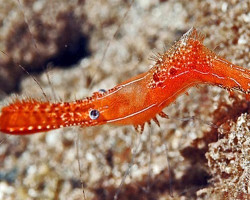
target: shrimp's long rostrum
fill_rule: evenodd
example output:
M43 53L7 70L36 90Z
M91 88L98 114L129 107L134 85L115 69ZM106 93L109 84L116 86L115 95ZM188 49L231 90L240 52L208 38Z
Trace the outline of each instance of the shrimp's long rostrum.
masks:
M97 92L91 97L85 99L67 103L58 103L42 102L32 99L21 101L17 101L3 108L0 115L0 131L5 133L21 135L35 133L68 126L92 126L110 123L118 125L125 125L130 124L136 127L141 127L159 114L163 117L162 109L175 101L176 98L190 87L200 84L208 84L223 87L229 90L235 89L241 91L246 94L248 101L250 96L250 70L233 64L217 55L202 44L203 36L194 28L192 28L164 54L159 56L154 66L148 71L120 84L113 88L105 92Z

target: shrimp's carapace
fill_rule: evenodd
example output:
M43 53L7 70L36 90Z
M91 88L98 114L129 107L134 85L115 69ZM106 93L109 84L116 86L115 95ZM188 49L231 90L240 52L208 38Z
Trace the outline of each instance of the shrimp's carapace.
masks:
M177 42L166 52L158 57L154 66L148 71L118 85L112 89L105 92L95 92L92 97L68 103L58 103L42 102L34 100L17 101L2 109L0 116L0 131L5 133L21 135L45 131L62 127L78 125L83 126L91 126L112 123L118 125L123 125L130 124L143 129L143 125L152 119L156 120L156 115L167 116L162 113L162 109L175 101L178 96L194 85L203 84L217 85L225 88L229 90L236 89L241 91L246 94L249 100L250 90L250 70L233 64L218 56L202 44L204 37L193 27Z

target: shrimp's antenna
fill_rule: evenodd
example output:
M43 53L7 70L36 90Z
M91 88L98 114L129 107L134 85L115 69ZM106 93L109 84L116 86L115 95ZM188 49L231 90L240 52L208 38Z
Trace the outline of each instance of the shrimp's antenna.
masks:
M152 136L151 138L152 134L152 126L149 126L149 132L148 130L149 134L148 133L149 141L149 154L148 169L149 167L148 172L148 178L147 189L147 193L149 193L151 189L151 185L150 184L152 177L152 161L153 151Z
M196 120L202 122L204 124L208 125L210 127L217 129L221 129L225 132L223 133L231 133L230 129L229 131L224 129L224 128L219 125L217 125L210 121L204 120L197 116L193 116L183 117L182 118L178 117L171 117L171 115L169 119L181 121L185 122L186 121L192 121Z
M6 142L7 142L7 139L12 135L8 135L6 136L2 139L0 141L0 145L1 145ZM1 133L1 132L0 131L0 133Z
M43 94L43 95L48 102L49 100L49 99L46 94L42 87L36 78L25 69L21 64L17 63L14 61L12 62L16 63L14 64L20 67L27 75L32 77L32 78L36 83L39 87L41 91ZM1 52L6 56L11 59L9 55L4 52L5 51L0 50L0 52Z
M22 12L24 17L24 20L27 26L28 31L32 40L32 42L35 48L35 50L37 54L38 55L39 55L37 43L36 39L33 34L32 35L31 29L29 25L29 21L28 18L25 13L25 9L20 0L17 0L17 1ZM45 71L47 79L52 91L53 96L55 100L56 101L57 101L56 94L53 86L49 75L47 71ZM46 100L48 100L47 96L46 98L45 96ZM39 82L35 80L36 83ZM43 67L44 69L46 68L44 67ZM29 72L28 75L30 75Z
M7 93L0 89L0 100L4 98L3 97L7 96Z
M52 65L49 63L48 62L47 68L46 75L49 85L50 85L52 94L56 102L57 100L61 101L63 100L59 97L57 97L55 89L51 81L51 79L48 71L52 68Z
M135 156L139 153L138 152L139 148L142 141L142 136L141 134L137 134L135 135L139 135L139 139L138 144L134 144L136 145L132 148L131 152L132 150L132 155L131 160L127 169L125 173L117 190L114 197L114 200L117 200L123 186L128 175L129 175L133 165L134 165Z
M117 35L119 30L120 30L121 26L124 22L125 18L126 19L129 12L131 8L134 3L135 0L132 0L129 4L128 8L118 25L116 30L111 38L107 43L105 47L104 52L100 61L95 71L97 71L97 69L99 69L101 65L102 65L107 53L108 49L111 44L113 40L116 36ZM89 85L89 89L90 88L93 86L94 82L95 74L97 73L94 73L94 76L93 76L91 81Z
M28 19L26 15L25 14L25 10L23 6L20 1L21 0L17 0L20 7L23 13L25 23L26 23L28 30L29 33L32 39L32 42L35 47L36 51L38 49L35 38L34 38L28 23Z
M79 135L80 135L78 130L77 135L77 139L75 140L76 154L78 165L78 169L80 178L81 184L83 195L84 200L86 200L86 197L84 189L84 184L82 179L82 175L81 164L79 154L79 146L80 140Z
M171 165L168 155L168 147L167 143L163 137L163 134L161 129L160 132L161 141L163 141L164 149L166 155L167 165L168 170L169 184L169 191L170 195L173 199L174 196L173 195L173 187L172 189L173 180L171 170Z
M174 195L173 197L172 181L173 183L172 179L171 168L171 164L169 160L168 153L168 146L166 142L164 143L166 154L167 163L168 169L169 183L169 189L170 195L173 199Z

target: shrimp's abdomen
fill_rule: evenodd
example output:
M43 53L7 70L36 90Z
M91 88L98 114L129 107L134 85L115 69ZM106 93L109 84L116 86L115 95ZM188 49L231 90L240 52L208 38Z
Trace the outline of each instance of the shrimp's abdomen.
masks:
M247 69L233 64L222 58L218 57L217 56L214 60L213 65L213 69L211 73L213 77L209 78L209 77L205 78L206 81L213 83L229 90L235 89L245 93L247 99L250 100L250 70Z

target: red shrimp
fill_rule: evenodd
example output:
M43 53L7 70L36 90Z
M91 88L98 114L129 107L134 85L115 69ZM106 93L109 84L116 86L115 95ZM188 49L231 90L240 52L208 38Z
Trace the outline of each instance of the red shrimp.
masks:
M109 123L117 125L133 125L142 132L144 125L152 119L157 122L156 115L158 114L162 117L168 117L162 111L162 109L175 101L178 96L185 92L189 88L201 84L208 84L222 87L228 90L236 89L244 93L249 101L250 95L250 70L233 64L217 55L202 44L204 36L193 27L185 34L167 51L163 54L158 56L155 64L149 71L132 78L122 83L107 91L103 91L95 92L92 96L85 99L72 102L62 102L58 103L42 102L34 99L22 100L18 100L3 108L0 117L0 131L9 134L22 135L46 131L63 127L74 126L94 126Z

